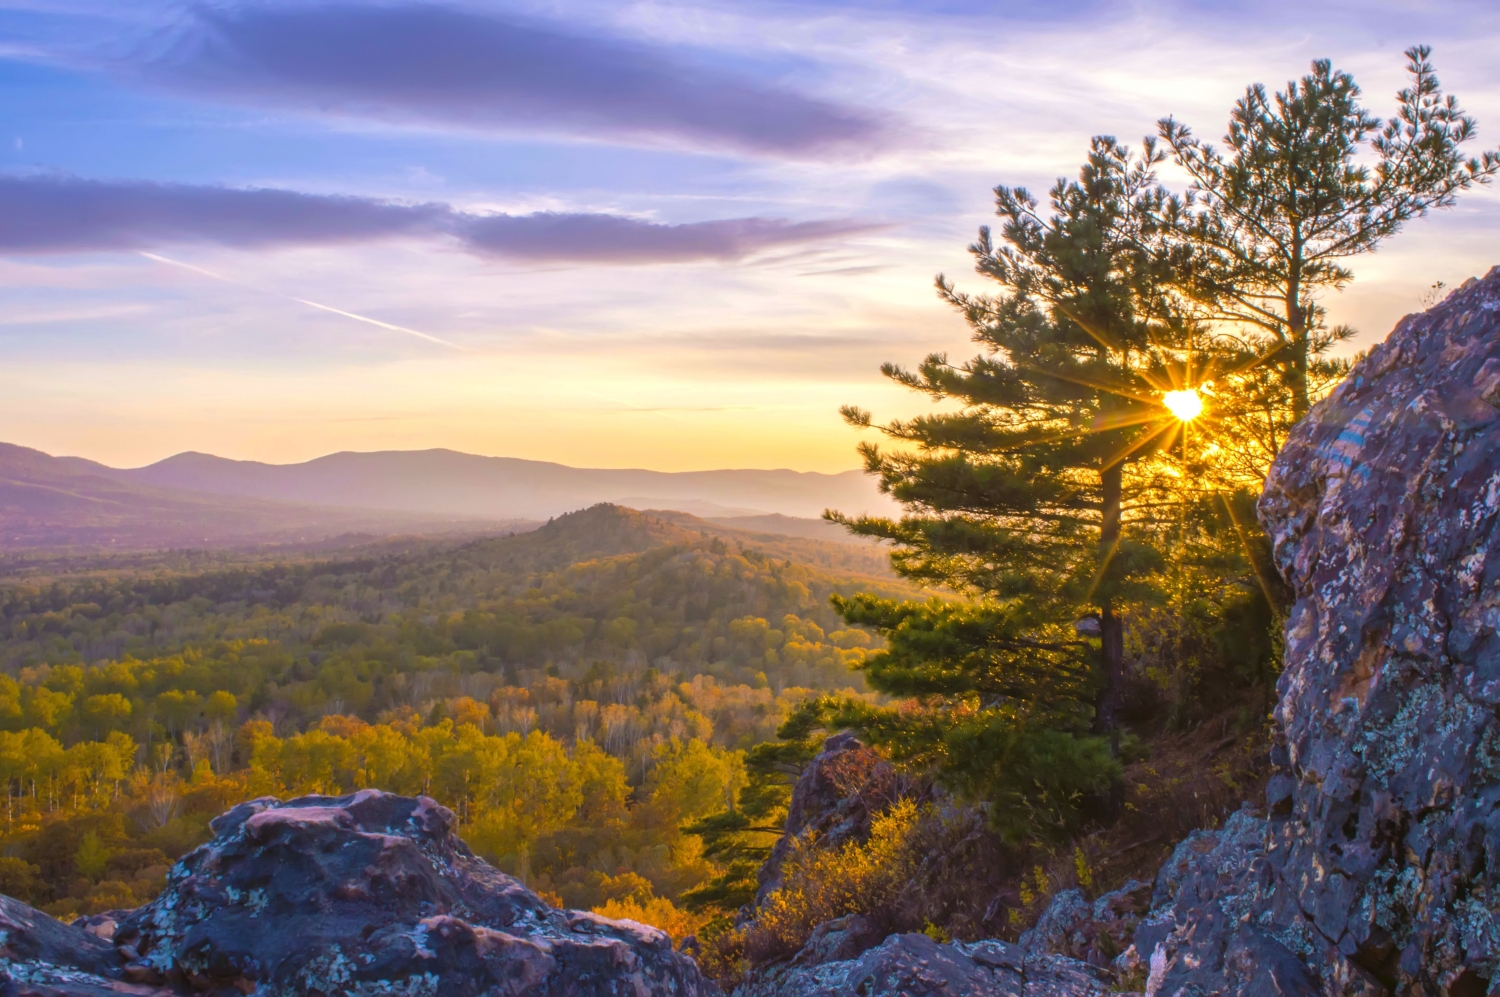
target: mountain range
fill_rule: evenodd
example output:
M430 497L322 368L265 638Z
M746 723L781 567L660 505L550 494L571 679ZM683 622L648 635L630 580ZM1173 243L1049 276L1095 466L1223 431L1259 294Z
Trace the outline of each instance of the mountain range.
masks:
M493 519L545 519L604 501L639 508L676 509L702 516L781 515L816 518L829 506L862 513L891 507L867 476L858 471L829 474L783 470L726 470L667 472L633 469L587 469L540 461L474 455L443 449L414 451L342 452L291 465L232 460L195 452L182 453L146 467L108 471L117 478L145 485L301 503Z
M141 468L114 468L85 458L52 456L33 449L0 443L0 549L34 549L67 546L126 548L311 542L346 533L370 534L519 531L561 514L603 502L690 513L732 528L832 540L849 540L842 529L813 518L829 507L849 512L890 512L895 508L860 471L827 474L781 470L725 470L686 472L574 468L555 463L464 454L450 450L343 452L296 464L272 464L187 452Z

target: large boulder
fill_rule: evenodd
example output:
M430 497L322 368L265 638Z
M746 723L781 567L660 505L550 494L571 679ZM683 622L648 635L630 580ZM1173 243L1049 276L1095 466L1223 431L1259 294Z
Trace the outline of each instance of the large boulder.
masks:
M1357 968L1367 986L1427 992L1480 993L1500 977L1500 624L1500 270L1498 266L1481 280L1471 280L1427 313L1407 317L1291 435L1270 473L1259 508L1280 568L1297 597L1287 622L1285 665L1276 715L1285 738L1283 779L1273 782L1268 858L1311 926L1308 957L1316 967L1336 951Z
M0 902L0 994L99 997L104 994L253 993L266 997L382 995L464 997L692 997L713 992L690 959L673 951L668 935L644 925L550 907L514 880L475 857L453 832L454 814L432 801L369 790L342 797L309 796L285 802L264 798L239 805L212 822L215 837L173 866L166 889L153 903L122 916L67 926L11 900Z
M267 798L239 805L212 822L215 837L172 868L165 893L121 922L113 941L131 961L126 974L145 982L184 981L198 990L229 986L263 995L347 994L538 995L698 995L706 989L693 961L674 952L668 936L653 928L575 911L555 910L514 880L475 857L453 832L454 815L433 801L367 790L345 797L309 796L284 803Z

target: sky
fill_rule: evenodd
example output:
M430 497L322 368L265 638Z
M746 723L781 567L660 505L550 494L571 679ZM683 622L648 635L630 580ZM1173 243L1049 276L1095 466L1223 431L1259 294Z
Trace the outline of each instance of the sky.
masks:
M1111 134L1134 146L1169 114L1216 141L1247 83L1281 86L1323 56L1356 75L1371 111L1389 113L1409 44L1429 43L1442 82L1480 122L1478 148L1500 147L1500 6L1489 0L1414 2L902 0L221 2L0 0L0 440L135 467L188 449L279 463L340 451L437 447L598 467L852 469L859 435L838 417L840 404L908 417L932 404L882 379L879 364L974 352L963 322L932 293L936 273L983 290L965 248L992 215L996 183L1042 191L1080 164L1090 135ZM1360 330L1351 350L1375 343L1439 281L1451 287L1500 263L1500 193L1490 187L1422 220L1355 265L1353 285L1324 299L1332 320Z

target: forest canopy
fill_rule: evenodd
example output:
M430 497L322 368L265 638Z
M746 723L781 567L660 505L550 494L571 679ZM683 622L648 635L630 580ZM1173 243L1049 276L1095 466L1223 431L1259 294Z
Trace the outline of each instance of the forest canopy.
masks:
M689 518L600 505L514 537L407 545L353 557L211 567L200 572L144 567L15 580L0 587L0 771L9 786L0 888L64 914L133 905L158 890L166 863L207 836L206 821L241 797L377 789L433 795L458 813L461 833L479 853L571 906L613 906L688 924L672 902L719 871L681 827L731 803L744 780L743 751L769 739L797 702L823 691L863 697L857 666L875 643L866 631L844 625L828 604L831 595L875 587L895 596L912 592L892 577L821 567L816 562L878 569L878 553L838 544L697 529Z

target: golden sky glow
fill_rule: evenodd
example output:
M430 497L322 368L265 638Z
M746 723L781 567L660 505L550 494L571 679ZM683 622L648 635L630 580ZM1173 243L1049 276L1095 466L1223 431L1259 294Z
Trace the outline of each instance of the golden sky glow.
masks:
M1401 48L1430 40L1443 82L1479 120L1481 146L1500 131L1500 18L1491 2L1461 2L1414 39L1406 10L1381 7L1356 18L1312 9L1247 21L1239 7L1207 5L1186 22L1171 4L1032 4L1021 18L1007 4L841 4L605 4L584 0L547 5L558 31L578 31L591 71L629 73L642 44L672 69L650 107L629 104L630 86L544 94L554 114L520 120L455 121L452 107L502 108L503 102L403 95L400 107L360 118L358 94L328 96L245 82L243 91L138 88L131 73L86 64L90 44L156 38L164 25L195 23L167 0L121 5L78 3L78 15L28 24L5 56L16 83L0 148L0 181L21 184L71 178L86 196L119 196L140 224L52 244L52 226L18 233L0 257L0 441L136 467L189 449L280 464L342 450L443 448L599 467L852 469L860 435L837 414L848 403L897 419L931 411L931 402L882 379L881 361L913 365L934 351L960 362L975 352L963 319L935 298L931 279L941 271L966 291L990 292L965 248L992 221L995 183L1041 191L1076 171L1092 134L1111 134L1134 146L1168 113L1215 140L1248 82L1280 86L1323 56L1355 74L1373 111L1384 114L1403 79ZM1350 261L1357 279L1325 300L1330 322L1358 329L1348 353L1379 341L1437 280L1451 288L1499 263L1500 184L1418 220L1377 254ZM709 71L708 84L734 87L753 114L696 116L701 94L690 83ZM265 217L235 200L255 189L306 199ZM593 227L568 258L549 219ZM331 19L421 3L311 6ZM473 5L500 32L508 5ZM175 215L151 215L175 191L190 197ZM975 80L1025 78L1025 95ZM193 205L225 202L213 229ZM829 127L846 133L842 147L819 144ZM354 33L320 22L331 44Z

